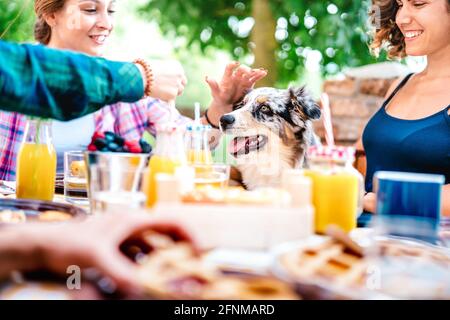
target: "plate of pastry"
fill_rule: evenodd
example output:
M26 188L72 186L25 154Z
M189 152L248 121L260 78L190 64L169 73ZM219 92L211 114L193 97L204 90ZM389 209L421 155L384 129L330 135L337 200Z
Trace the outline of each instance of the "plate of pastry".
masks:
M34 200L12 199L0 199L0 224L10 224L32 222L61 222L70 220L76 218L82 218L86 216L87 212L81 208L67 204Z
M450 299L450 252L445 248L436 246L408 239L389 237L375 237L371 245L364 248L344 237L322 236L315 236L303 241L284 244L274 249L272 270L275 275L281 279L296 283L298 291L306 298L319 299Z
M216 266L208 262L203 254L199 253L189 243L175 241L166 235L152 232L144 236L147 247L145 253L139 252L135 256L139 266L139 272L138 277L145 287L149 297L157 299L219 300L293 300L301 298L290 284L271 276L260 276L244 274L230 274L224 273ZM128 249L134 247L128 245Z

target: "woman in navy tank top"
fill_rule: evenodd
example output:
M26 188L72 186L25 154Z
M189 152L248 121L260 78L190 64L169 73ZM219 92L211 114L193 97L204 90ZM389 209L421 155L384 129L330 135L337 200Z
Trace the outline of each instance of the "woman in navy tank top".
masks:
M373 192L373 177L375 172L381 170L428 173L444 175L446 180L443 190L443 214L450 217L450 43L450 0L375 0L374 4L380 10L374 10L372 15L373 23L378 25L371 48L376 50L387 48L390 58L401 58L405 56L427 56L427 65L424 71L400 79L393 84L381 108L368 123L363 133L362 144L367 158L365 210L374 213L376 196Z

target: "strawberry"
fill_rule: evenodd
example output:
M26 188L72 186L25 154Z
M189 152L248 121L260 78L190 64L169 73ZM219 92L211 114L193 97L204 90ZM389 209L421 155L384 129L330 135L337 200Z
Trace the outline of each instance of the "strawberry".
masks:
M95 132L92 137L92 141L94 141L98 139L105 139L105 134L100 132Z
M95 145L91 143L88 147L88 151L94 152L98 150L97 149Z
M125 145L129 152L134 153L141 153L142 151L141 147L140 146L138 141L125 141Z

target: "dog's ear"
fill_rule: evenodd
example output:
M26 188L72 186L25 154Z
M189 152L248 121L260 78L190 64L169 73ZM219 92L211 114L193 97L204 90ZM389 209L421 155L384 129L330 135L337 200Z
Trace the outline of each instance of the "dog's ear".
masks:
M318 120L321 116L321 110L319 107L306 90L304 86L299 88L289 88L289 104L292 109L300 113L304 121L305 120Z
M283 123L280 130L280 134L279 134L284 144L287 145L294 140L295 140L295 132L293 128L290 124L286 123Z

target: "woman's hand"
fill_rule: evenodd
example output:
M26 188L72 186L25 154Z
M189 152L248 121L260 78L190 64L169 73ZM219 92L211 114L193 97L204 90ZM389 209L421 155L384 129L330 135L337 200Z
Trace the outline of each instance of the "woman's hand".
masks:
M67 277L67 267L76 266L83 270L93 268L116 285L118 290L123 293L135 295L140 293L141 286L135 277L137 273L137 266L119 250L120 245L126 240L146 230L152 230L171 235L175 238L191 242L191 238L185 230L172 222L166 221L158 221L143 214L113 214L109 215L92 217L85 221L53 225L48 224L42 225L25 226L16 230L17 238L22 238L21 234L31 233L38 243L36 249L40 254L40 267ZM31 239L29 234L24 239Z
M151 88L151 95L152 97L166 102L175 100L177 96L181 95L187 83L187 79L184 72L184 69L178 61L155 61L149 63L153 73L153 80ZM138 66L143 74L143 78L145 79L145 74L140 66Z
M376 213L376 203L377 197L376 199L376 194L371 192L372 193L367 193L364 197L364 201L363 206L364 204L364 210L368 212L375 213Z
M254 87L255 83L263 78L267 75L267 71L262 69L252 69L246 66L241 65L237 62L230 62L227 66L220 82L210 78L206 77L206 81L210 87L213 100L208 111L208 115L210 119L214 124L218 124L221 116L232 111L233 105L239 101L250 90Z

